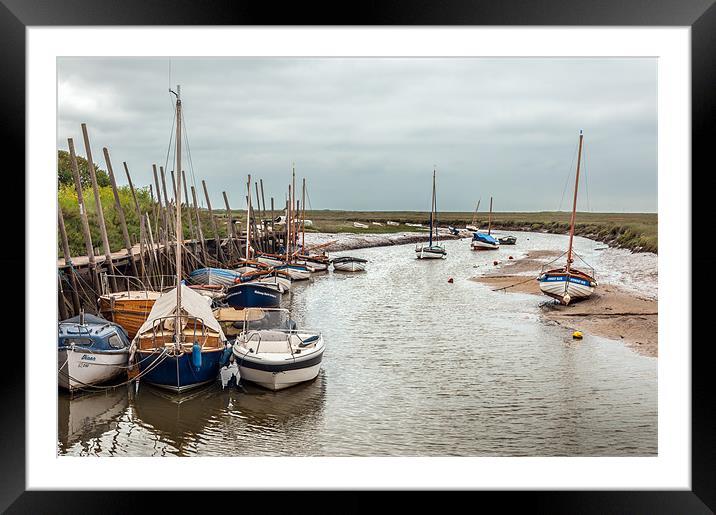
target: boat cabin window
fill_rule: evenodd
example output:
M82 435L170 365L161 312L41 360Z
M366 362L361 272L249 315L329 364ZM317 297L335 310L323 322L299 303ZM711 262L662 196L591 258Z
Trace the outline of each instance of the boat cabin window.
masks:
M118 349L124 348L124 346L125 346L123 342L115 332L114 334L113 334L109 337L108 342L111 347Z
M76 345L77 346L88 346L93 344L93 340L89 338L64 338L63 343L66 346Z

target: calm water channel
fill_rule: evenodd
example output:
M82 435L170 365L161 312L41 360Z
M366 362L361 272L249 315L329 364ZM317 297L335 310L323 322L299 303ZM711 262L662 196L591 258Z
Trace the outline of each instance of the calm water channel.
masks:
M322 330L327 346L321 372L314 382L274 393L249 385L224 390L217 384L179 396L143 384L104 392L69 396L60 391L58 411L58 453L74 455L163 456L219 455L322 456L568 456L641 456L657 454L657 359L637 355L619 343L590 336L576 343L566 329L542 322L538 305L545 299L529 295L499 293L468 279L493 266L492 260L521 255L530 248L564 248L565 236L519 233L518 245L493 252L470 252L468 239L447 241L448 259L437 261L416 260L412 245L364 249L341 253L370 259L367 273L329 272L295 285L286 303L301 326ZM577 251L597 268L597 279L619 280L621 272L609 265L607 277L600 277L600 244L577 238Z

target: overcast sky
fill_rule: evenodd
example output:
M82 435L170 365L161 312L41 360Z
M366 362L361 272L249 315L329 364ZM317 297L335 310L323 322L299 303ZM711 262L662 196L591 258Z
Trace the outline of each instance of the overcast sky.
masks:
M362 210L430 210L432 166L437 168L437 205L439 211L471 211L480 197L482 212L493 195L495 211L568 210L570 206L579 129L585 131L584 174L580 180L579 210L622 212L655 212L657 208L657 63L655 59L465 58L428 59L372 58L323 59L271 58L63 58L58 60L58 148L67 150L67 137L73 137L79 154L85 155L80 123L88 124L94 160L106 170L101 147L108 146L119 184L127 184L121 165L126 160L136 185L152 183L151 164L165 165L173 120L173 100L167 89L180 83L194 176L199 192L201 178L207 181L213 207L223 207L222 191L226 191L233 209L244 207L246 174L263 179L266 195L282 205L290 179L291 162L296 162L297 185L306 176L311 208ZM193 170L184 156L184 167L188 174Z

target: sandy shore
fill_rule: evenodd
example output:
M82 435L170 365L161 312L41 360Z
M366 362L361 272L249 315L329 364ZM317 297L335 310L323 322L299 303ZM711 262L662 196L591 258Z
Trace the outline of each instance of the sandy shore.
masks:
M642 297L609 284L601 284L590 298L567 306L555 304L541 293L536 278L543 264L559 256L560 252L544 251L531 251L526 257L503 263L499 269L487 273L472 280L486 284L499 291L528 293L542 296L546 300L541 306L544 317L553 323L572 329L614 340L622 341L628 346L644 356L658 357L658 301Z

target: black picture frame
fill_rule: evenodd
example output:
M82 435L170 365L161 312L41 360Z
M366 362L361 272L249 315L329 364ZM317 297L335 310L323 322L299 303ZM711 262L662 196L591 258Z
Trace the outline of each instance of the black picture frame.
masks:
M184 1L34 0L0 0L0 50L4 76L0 81L0 102L3 122L0 127L4 149L13 149L14 165L5 172L17 199L28 198L21 170L24 166L25 104L25 30L27 26L193 25L452 25L688 26L692 30L692 176L684 169L683 180L692 180L692 206L697 206L692 213L692 236L708 234L709 199L716 183L710 162L713 131L716 119L716 0L669 0L653 1L621 0L553 0L534 2L511 0L474 2L470 0L412 1L373 1L349 4L312 2L288 3L278 8L270 3L218 1L213 3ZM587 491L471 492L451 497L450 505L457 506L478 496L482 503L490 498L514 509L516 503L531 511L555 513L713 513L716 509L716 405L710 392L711 342L707 340L692 344L692 487L691 491ZM0 456L3 480L0 484L0 509L13 513L123 513L155 505L148 492L25 491L25 366L5 366L0 374L4 408ZM365 511L376 507L375 493L349 492L336 511ZM13 255L3 254L2 266L27 272L21 243L27 236L23 227L15 227ZM198 497L189 492L162 493L162 512L183 507L182 512ZM698 301L698 289L692 289L692 321L708 320L709 299ZM691 253L693 270L709 270L716 262L708 253ZM272 493L271 509L285 502L295 502L298 494ZM219 498L216 492L204 492L212 498L207 510L231 501ZM425 505L426 492L412 492L409 500ZM685 341L667 344L690 344L692 335L685 333ZM251 494L241 492L242 500L252 500ZM25 342L28 349L43 342Z

